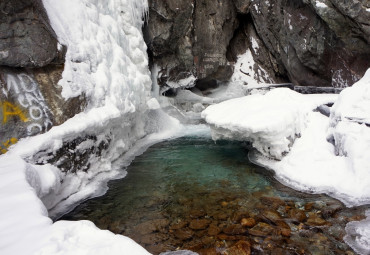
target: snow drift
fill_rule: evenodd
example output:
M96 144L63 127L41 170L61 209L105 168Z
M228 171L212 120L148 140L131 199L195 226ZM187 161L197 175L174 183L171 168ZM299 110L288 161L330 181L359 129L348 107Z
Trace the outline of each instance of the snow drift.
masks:
M265 95L258 94L230 100L209 107L202 113L202 117L212 126L212 137L215 139L230 139L242 141L249 141L259 152L268 157L272 157L276 159L280 159L289 152L292 145L295 139L300 136L302 131L305 127L309 113L320 105L332 102L336 99L337 95L302 95L289 89L283 88L271 90Z

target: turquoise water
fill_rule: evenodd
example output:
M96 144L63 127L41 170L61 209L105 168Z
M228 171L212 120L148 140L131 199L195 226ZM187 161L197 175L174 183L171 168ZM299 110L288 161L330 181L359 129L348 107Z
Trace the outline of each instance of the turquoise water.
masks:
M143 154L137 157L127 169L128 175L123 179L110 181L109 190L104 196L86 201L80 205L73 211L61 218L65 220L78 220L87 219L93 221L98 227L129 236L155 254L168 250L189 249L205 254L212 249L218 254L241 240L250 243L253 254L266 254L281 249L282 254L344 254L352 251L342 240L345 224L352 218L363 213L348 210L338 201L323 195L309 195L295 191L282 185L275 180L270 172L249 162L247 158L248 151L241 143L221 141L216 143L208 138L202 137L185 137L174 140L166 141L151 147ZM254 225L240 226L246 219L254 221ZM300 218L296 216L297 212L306 215ZM332 208L332 211L326 212L327 208Z

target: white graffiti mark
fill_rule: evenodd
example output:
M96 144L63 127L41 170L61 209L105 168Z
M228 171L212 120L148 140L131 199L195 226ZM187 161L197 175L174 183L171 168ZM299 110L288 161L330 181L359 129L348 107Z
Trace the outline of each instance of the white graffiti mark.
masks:
M39 120L43 117L43 113L40 107L36 106L31 106L29 109L29 113L31 118L35 120ZM34 113L37 112L36 114Z
M31 123L27 126L27 135L35 135L40 133L49 129L53 126L52 122L49 116L50 110L47 106L45 100L40 91L37 84L34 79L26 74L22 73L17 75L6 74L6 88L1 89L3 93L7 98L11 97L15 97L19 104L26 109L27 109L30 120Z
M37 134L42 132L42 126L40 124L36 123L34 123L30 124L27 128L27 133L30 134L35 133ZM34 132L34 129L36 129L36 132Z

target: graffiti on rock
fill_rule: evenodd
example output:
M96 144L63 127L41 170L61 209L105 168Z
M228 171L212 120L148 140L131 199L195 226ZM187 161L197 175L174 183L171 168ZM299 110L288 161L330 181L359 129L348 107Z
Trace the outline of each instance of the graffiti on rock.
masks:
M51 119L51 113L41 92L38 85L34 79L25 73L21 73L19 74L6 74L2 76L0 95L0 120L2 120L0 127L0 133L1 137L0 144L2 144L0 149L1 153L6 152L9 146L17 142L19 138L36 135L47 131L52 127L53 123Z
M13 137L13 138L8 139L8 140L1 144L0 145L0 154L5 154L8 150L8 148L12 145L17 143L18 141L18 139Z

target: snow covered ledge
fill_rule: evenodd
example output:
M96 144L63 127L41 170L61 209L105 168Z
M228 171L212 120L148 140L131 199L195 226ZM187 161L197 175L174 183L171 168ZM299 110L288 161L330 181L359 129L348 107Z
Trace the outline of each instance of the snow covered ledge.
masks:
M97 228L92 222L86 221L69 222L67 221L60 221L53 224L49 217L46 209L38 197L44 193L47 192L59 182L57 175L49 174L58 171L51 165L38 166L32 165L27 163L18 156L0 156L0 167L1 171L0 186L0 201L1 215L0 226L3 231L0 232L0 240L1 254L43 254L47 255L54 254L119 254L142 255L149 254L146 250L132 240L121 235L116 235L109 231L104 231ZM45 173L49 173L46 177Z
M229 100L209 107L202 112L202 116L211 127L213 139L228 139L251 142L253 147L265 156L271 158L280 160L288 153L296 138L301 136L302 131L307 125L309 113L322 104L333 103L338 95L303 95L286 88L280 88L271 91L264 95L256 94L249 96Z

